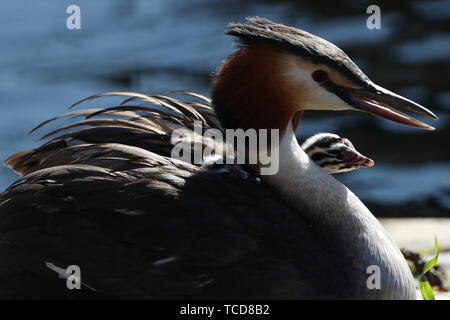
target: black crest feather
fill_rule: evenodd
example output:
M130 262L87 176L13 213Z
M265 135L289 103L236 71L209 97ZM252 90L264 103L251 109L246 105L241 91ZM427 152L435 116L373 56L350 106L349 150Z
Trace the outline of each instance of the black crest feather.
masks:
M259 17L247 17L247 23L232 23L228 24L225 34L234 36L237 42L245 45L249 45L260 42L270 43L278 49L283 50L309 58L314 63L322 63L340 71L354 81L359 82L363 85L367 83L368 78L342 50L330 42L307 32L296 28L287 26Z

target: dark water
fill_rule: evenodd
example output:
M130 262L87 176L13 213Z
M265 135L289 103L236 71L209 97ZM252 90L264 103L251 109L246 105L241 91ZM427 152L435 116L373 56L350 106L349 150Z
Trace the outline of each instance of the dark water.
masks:
M4 159L13 152L34 146L39 135L25 136L26 132L39 122L64 112L71 103L89 95L105 91L126 90L160 93L175 89L191 90L207 94L210 74L223 58L233 51L231 38L222 34L228 21L242 21L245 16L257 15L304 29L334 42L346 51L373 81L428 107L441 118L434 124L438 130L430 132L403 127L369 115L352 112L310 112L305 115L300 132L300 139L319 131L335 132L350 139L360 151L375 160L377 166L338 176L378 215L450 216L450 164L449 137L450 90L448 77L450 73L450 1L406 1L376 2L381 8L381 30L366 29L366 8L372 1L343 1L339 2L313 1L249 1L147 1L30 1L3 1L0 13L0 158ZM81 30L67 30L65 9L73 3L81 7ZM18 177L8 169L0 168L0 190L6 187Z

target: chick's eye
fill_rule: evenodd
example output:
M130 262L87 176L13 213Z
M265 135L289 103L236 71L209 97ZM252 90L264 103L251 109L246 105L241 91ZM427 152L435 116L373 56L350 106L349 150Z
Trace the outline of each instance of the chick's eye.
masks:
M320 83L325 81L328 80L328 73L326 71L322 70L318 69L320 70L315 70L311 75L314 81L318 82Z

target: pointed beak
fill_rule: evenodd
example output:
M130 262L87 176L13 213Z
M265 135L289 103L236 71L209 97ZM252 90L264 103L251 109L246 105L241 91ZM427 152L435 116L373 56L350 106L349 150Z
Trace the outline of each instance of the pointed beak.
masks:
M345 161L351 164L354 168L365 167L371 167L374 165L374 161L370 158L366 157L357 151L355 150L348 150L344 151L344 157Z
M359 167L372 167L374 165L374 161L372 159L362 156L362 157L357 159L352 163L355 165Z
M433 113L424 107L412 101L374 84L373 84L367 89L356 89L339 87L339 95L348 103L357 110L364 111L381 117L401 124L428 130L434 130L434 127L413 118L408 115L401 112L397 109L405 110L414 113L426 116L434 120L438 120L438 117Z

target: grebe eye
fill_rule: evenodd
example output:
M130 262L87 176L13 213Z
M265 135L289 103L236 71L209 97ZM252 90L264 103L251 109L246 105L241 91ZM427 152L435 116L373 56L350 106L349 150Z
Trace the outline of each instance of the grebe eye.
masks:
M320 83L325 81L328 80L328 73L326 71L319 69L320 70L315 70L311 75L314 80L315 81Z

